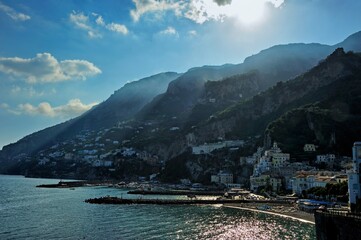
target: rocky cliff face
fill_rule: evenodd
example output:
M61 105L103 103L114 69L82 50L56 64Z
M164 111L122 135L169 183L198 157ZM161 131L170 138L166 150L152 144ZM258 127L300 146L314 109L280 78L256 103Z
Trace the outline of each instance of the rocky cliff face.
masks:
M235 65L227 65L216 67L212 67L208 66L192 69L187 72L174 81L170 83L166 93L156 99L145 107L139 114L139 119L145 120L158 119L163 115L170 116L175 116L186 120L190 113L197 103L203 99L207 94L204 83L208 82L208 87L213 84L209 82L222 80L238 74L247 74L250 72L257 72L257 76L254 80L252 89L256 89L262 91L274 85L278 82L287 80L301 74L317 64L320 60L324 58L333 51L335 47L318 44L289 44L287 45L278 45L262 51L245 59L244 63ZM227 81L233 82L229 79L221 84L225 91ZM242 92L247 98L247 91Z
M323 100L324 95L312 95L312 93L343 78L357 74L361 66L360 56L356 54L346 53L341 49L338 49L324 61L317 66L306 73L296 78L285 83L281 83L245 102L237 104L218 114L216 118L211 120L206 124L194 132L198 142L203 142L207 139L216 139L219 137L231 136L232 134L244 137L253 135L262 134L269 122L275 119L283 112L294 107L313 102Z

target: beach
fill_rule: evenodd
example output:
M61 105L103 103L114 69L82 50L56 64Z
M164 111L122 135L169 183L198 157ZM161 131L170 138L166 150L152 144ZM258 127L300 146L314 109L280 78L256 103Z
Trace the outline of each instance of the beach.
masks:
M224 207L239 209L250 211L258 212L262 213L271 214L294 219L304 222L315 224L315 221L314 214L309 213L302 211L301 211L296 208L291 204L268 203L267 204L261 203L231 203L229 204L225 204ZM265 209L265 205L269 207L269 209Z

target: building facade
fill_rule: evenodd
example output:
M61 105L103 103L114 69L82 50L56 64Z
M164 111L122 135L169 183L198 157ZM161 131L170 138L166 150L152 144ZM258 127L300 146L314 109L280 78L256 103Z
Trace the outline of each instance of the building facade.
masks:
M224 172L220 171L217 175L211 175L211 182L219 184L225 184L223 185L232 184L233 182L233 174L231 173Z
M353 169L349 172L348 173L348 180L349 198L349 202L352 213L360 210L361 194L361 181L360 177L361 177L360 173L361 169L361 142L355 142L353 148Z

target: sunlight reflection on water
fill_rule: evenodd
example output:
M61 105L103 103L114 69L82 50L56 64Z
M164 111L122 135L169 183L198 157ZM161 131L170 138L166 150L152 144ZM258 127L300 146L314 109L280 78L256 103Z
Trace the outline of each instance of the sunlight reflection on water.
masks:
M127 197L126 191L112 188L77 188L74 192L66 189L43 189L35 188L35 185L52 182L54 180L44 179L27 179L19 177L0 176L0 189L2 193L0 200L0 239L52 239L56 238L69 239L214 239L315 239L315 233L313 225L286 218L236 209L225 208L220 205L206 206L193 205L188 206L130 205L95 205L84 203L84 199L109 195Z

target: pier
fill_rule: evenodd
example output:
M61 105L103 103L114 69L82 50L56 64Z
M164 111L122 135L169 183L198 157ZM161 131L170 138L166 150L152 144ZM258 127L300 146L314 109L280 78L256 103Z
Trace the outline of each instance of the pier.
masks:
M217 204L240 203L256 203L254 202L261 203L288 203L288 202L277 200L260 200L254 201L256 200L233 199L217 199L213 200L201 199L188 199L190 200L182 199L130 199L126 199L115 197L108 196L104 197L89 199L85 200L86 203L97 204L146 204L169 205L180 205L203 204Z
M73 188L77 187L94 186L109 186L115 183L111 181L60 181L56 184L46 184L38 185L35 187L42 188Z
M128 191L128 194L147 195L191 195L210 196L223 196L225 192L221 191L202 191L182 190L165 190L161 191L143 190L131 190L133 191Z
M59 183L55 184L46 184L38 185L35 187L42 188L67 188L82 187L86 185L87 183L84 181L72 181L66 182L60 181Z

